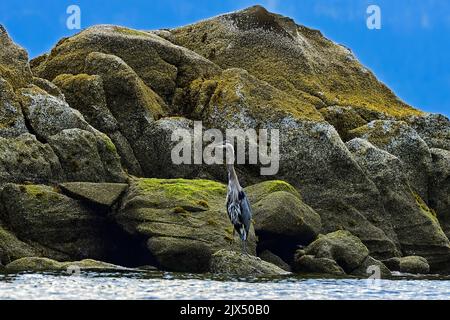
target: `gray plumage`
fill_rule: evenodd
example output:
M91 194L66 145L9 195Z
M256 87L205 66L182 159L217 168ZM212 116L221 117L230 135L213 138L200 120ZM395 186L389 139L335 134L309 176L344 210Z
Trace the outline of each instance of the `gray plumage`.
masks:
M236 231L242 241L244 252L246 252L246 246L252 218L252 212L250 203L242 187L240 186L239 181L234 168L234 148L230 143L226 142L223 145L227 153L227 159L229 159L229 164L227 161L228 181L228 189L226 203L226 207L229 218L234 228L233 235Z

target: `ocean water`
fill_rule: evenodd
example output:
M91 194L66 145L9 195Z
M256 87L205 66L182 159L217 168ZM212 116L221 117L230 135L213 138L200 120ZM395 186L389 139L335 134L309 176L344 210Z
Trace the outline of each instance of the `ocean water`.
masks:
M305 278L301 276L290 276L278 278L236 278L201 275L179 274L149 271L143 272L98 273L94 272L82 272L78 275L71 275L64 273L34 273L0 274L0 299L183 299L221 299L225 300L248 299L298 299L302 300L317 299L333 300L338 299L361 299L365 300L380 299L450 299L450 277L440 277L436 276L418 277L396 276L389 280L345 279L333 279L320 277L310 278Z

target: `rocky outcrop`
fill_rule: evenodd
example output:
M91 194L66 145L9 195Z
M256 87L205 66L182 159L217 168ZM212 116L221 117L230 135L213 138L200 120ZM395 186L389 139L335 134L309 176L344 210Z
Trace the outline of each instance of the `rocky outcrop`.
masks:
M259 258L232 251L220 250L212 255L210 263L210 272L217 274L222 274L234 276L245 277L252 276L250 277L267 276L278 276L290 274L290 273L268 262L264 261Z
M300 100L301 107L312 106L319 108L332 105L347 106L360 106L369 111L379 111L393 115L422 114L401 101L366 68L360 64L350 50L327 39L317 30L313 30L296 24L292 19L271 13L261 6L255 6L236 12L223 15L183 27L171 30L167 38L175 43L193 50L224 68L243 68L258 78Z
M33 67L33 72L41 77L50 80L61 74L79 74L84 73L88 55L93 52L100 52L118 57L134 70L145 84L168 102L172 99L178 86L182 86L200 77L216 73L220 68L208 60L183 47L177 46L162 38L152 33L134 30L121 27L104 25L91 27L70 38L60 41L48 56Z
M44 144L37 140L35 136L28 133L12 138L0 138L0 185L10 182L26 182L24 181L43 182L41 183L63 180L65 176L58 158L53 150L48 144Z
M258 201L254 201L252 205L254 222L256 235L258 236L258 247L260 251L269 250L281 257L288 262L292 261L296 248L300 245L306 245L312 242L321 231L321 220L319 215L311 208L304 203L298 193L289 185L281 181L268 181L247 188L247 193L250 199L258 199ZM271 190L271 193L264 195L264 190Z
M367 140L379 148L386 151L400 159L411 186L427 203L428 199L428 178L430 174L431 160L431 155L428 146L415 130L408 126L406 122L389 120L374 120L368 124L359 128L353 130L349 133L351 137L358 137Z
M209 272L213 255L220 250L230 251L222 260L240 264L241 243L234 236L224 206L226 187L221 183L227 179L224 167L211 165L176 165L171 161L172 133L177 129L193 130L194 121L202 121L204 129L279 129L279 166L272 177L261 176L259 165L238 165L236 169L254 210L254 225L248 245L248 251L287 269L286 262L299 271L366 276L367 267L378 265L383 275L388 273L379 260L415 255L426 257L432 272L450 272L448 187L450 126L446 116L425 114L405 104L356 60L351 51L324 38L320 32L296 24L291 19L270 13L259 5L176 29L145 32L114 26L95 26L58 42L51 52L29 61L25 51L12 42L2 26L0 31L0 259L3 264L20 258L34 256L68 261L93 258L130 266L156 265L163 270ZM248 263L258 270L261 261L250 257ZM329 234L317 239L318 233Z
M350 274L357 276L368 276L367 269L370 266L376 266L380 267L381 274L386 276L390 274L386 267L379 261L369 256L369 251L365 245L356 237L347 231L336 231L336 232L321 236L303 250L297 251L293 267L296 272L307 273L318 273L340 275Z
M409 180L404 173L404 168L401 161L396 157L380 149L363 139L355 139L348 142L347 145L357 161L381 192L386 212L389 216L386 220L391 222L398 238L398 242L404 255L411 255L418 254L427 258L434 269L447 268L450 250L450 243L441 228L435 213L409 185Z
M446 116L439 114L426 114L421 116L415 116L407 117L405 120L418 133L427 144L431 148L437 148L441 149L450 150L450 120Z
M128 187L128 184L112 183L100 183L78 182L70 182L66 183L59 184L59 186L63 192L67 194L71 197L77 199L84 200L90 203L110 208L117 202Z
M80 260L82 261L64 262L60 262L46 258L28 257L30 258L22 258L14 261L6 265L6 271L11 272L34 271L32 272L53 271L61 271L65 272L69 275L76 275L77 272L85 271L108 272L133 271L131 269L125 268L120 266L90 259Z
M7 228L20 239L24 239L33 247L40 251L42 256L59 260L66 260L90 258L104 259L109 245L105 217L100 216L94 211L85 206L80 202L67 197L59 193L51 187L39 185L23 185L7 184L1 192L2 213L1 218Z
M7 33L6 29L0 24L0 77L9 82L12 87L17 88L23 87L32 81L32 75L29 64L27 52L22 48L14 43Z
M432 157L431 175L429 181L429 206L434 209L441 226L447 237L450 239L450 164L450 150L437 149L433 148L430 150Z
M226 188L223 184L206 180L160 179L136 179L131 181L130 187L123 199L120 209L113 215L113 219L129 234L139 236L145 241L149 254L153 256L160 267L167 270L191 272L204 272L208 270L209 262L213 253L224 248L241 251L241 244L238 238L233 238L233 232L225 208L224 201L226 194ZM256 239L252 228L249 238L247 248L249 253L254 255L256 251Z
M418 256L407 256L409 257L404 257L400 259L400 261L399 268L401 272L408 273L418 273L425 274L429 273L430 269L430 267L426 259L422 257Z

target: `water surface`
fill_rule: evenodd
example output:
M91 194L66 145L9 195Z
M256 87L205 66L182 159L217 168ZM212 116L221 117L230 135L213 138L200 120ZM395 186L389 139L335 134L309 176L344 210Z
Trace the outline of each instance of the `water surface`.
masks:
M299 276L292 276L280 278L239 279L204 275L192 275L156 272L147 272L105 273L83 272L79 275L70 275L63 273L34 273L0 274L0 299L222 299L226 300L239 299L300 299L304 300L315 299L362 299L366 300L377 299L450 299L450 277L442 277L432 276L415 278L399 276L389 280L380 280L374 281L363 279L348 279L306 278Z

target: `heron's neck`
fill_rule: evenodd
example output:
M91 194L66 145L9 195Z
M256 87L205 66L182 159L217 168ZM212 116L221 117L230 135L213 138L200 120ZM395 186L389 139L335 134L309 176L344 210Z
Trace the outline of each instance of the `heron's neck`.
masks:
M229 185L234 185L238 187L240 187L239 181L237 175L235 171L234 166L233 164L227 164L228 177L229 181Z

